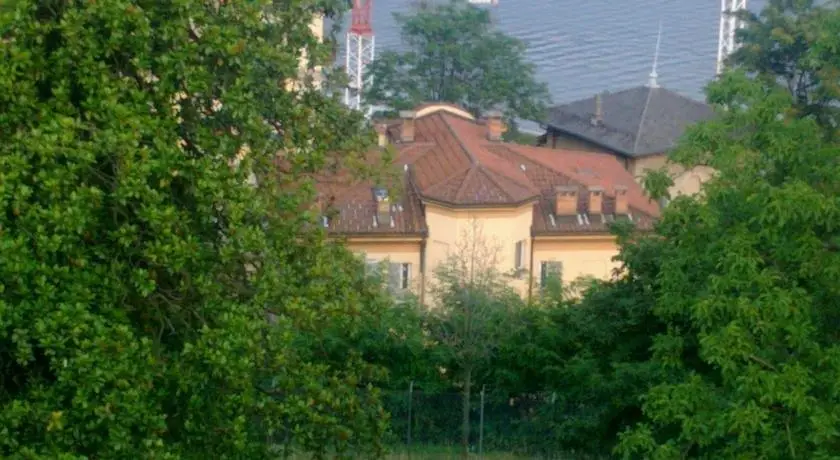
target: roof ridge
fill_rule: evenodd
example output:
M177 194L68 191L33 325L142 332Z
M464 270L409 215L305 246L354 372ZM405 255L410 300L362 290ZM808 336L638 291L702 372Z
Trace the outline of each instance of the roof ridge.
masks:
M406 200L410 199L409 195L413 193L415 197L420 201L423 195L419 189L419 187L416 183L416 172L412 164L407 170L405 179L409 186L406 192ZM420 226L422 230L427 230L425 218L420 218ZM415 220L418 216L415 215ZM408 201L405 202L408 204Z
M453 173L449 175L445 176L443 180L431 184L425 188L423 196L426 196L431 194L441 187L449 183L454 179L460 178L462 176L465 178L461 180L464 181L472 168L471 166L466 168L457 170Z
M467 155L470 160L472 166L479 164L478 160L475 156L466 146L463 141L463 140L457 132L452 126L443 114L439 112L434 112L439 115L449 131L455 138L458 144L461 148L463 152ZM474 122L474 120L465 120L468 121Z
M466 187L466 185L474 173L477 168L471 167L467 171L467 173L459 186L457 192L456 190L455 199L457 200L461 199L462 193Z
M648 93L645 104L641 114L639 124L635 135L633 147L633 154L637 153L638 149L639 141L645 120L653 93L655 88L647 87Z
M491 174L492 171L479 164L475 169L480 169L489 180L511 200L514 200L514 198L511 194L507 192L503 186L498 182L494 176L495 172ZM512 182L516 183L516 180L511 179Z

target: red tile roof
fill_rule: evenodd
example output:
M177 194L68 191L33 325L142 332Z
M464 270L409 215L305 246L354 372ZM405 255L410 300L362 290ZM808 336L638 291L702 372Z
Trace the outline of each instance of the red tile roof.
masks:
M337 215L330 221L329 229L335 233L354 234L422 234L426 230L422 202L435 202L449 207L516 206L531 201L535 204L532 231L536 234L579 232L603 232L614 219L631 218L643 227L648 227L659 214L659 207L646 197L644 192L631 175L611 154L540 148L487 140L485 122L461 117L441 104L442 110L428 111L428 104L423 106L425 114L415 119L415 136L413 142L400 142L401 121L389 121L387 133L398 153L393 165L401 171L405 193L392 207L393 224L382 225L375 223L376 208L370 184L338 185L323 180L319 187L320 192L334 197ZM561 185L579 186L578 216L554 216L555 187ZM602 213L588 217L588 188L599 185L604 191ZM626 187L630 216L615 216L615 186Z

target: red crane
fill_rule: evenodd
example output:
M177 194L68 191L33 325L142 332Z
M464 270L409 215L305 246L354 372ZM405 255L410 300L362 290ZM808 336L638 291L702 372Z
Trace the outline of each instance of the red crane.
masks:
M372 35L373 31L371 25L371 9L373 0L352 0L353 2L350 32L360 35Z
M353 0L353 4L350 27L347 33L345 69L348 77L348 86L345 92L345 104L354 109L361 109L363 87L366 81L365 68L374 60L375 40L371 23L371 11L373 0Z

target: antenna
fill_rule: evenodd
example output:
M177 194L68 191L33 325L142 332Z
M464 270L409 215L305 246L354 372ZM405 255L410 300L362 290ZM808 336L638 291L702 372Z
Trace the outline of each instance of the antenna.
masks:
M658 84L657 80L658 76L657 70L658 64L658 60L660 51L660 47L662 34L662 22L660 18L658 29L657 39L656 44L654 58L651 72L649 75L649 79L648 86L651 88L657 88Z
M345 67L349 82L345 92L345 104L352 109L360 110L363 89L365 81L365 69L374 60L375 52L375 38L371 24L371 9L373 0L353 0L352 17L351 26L346 37L346 63Z
M736 50L737 46L735 38L736 31L744 26L743 22L732 13L747 9L747 0L721 0L721 13L719 31L719 35L718 52L716 66L716 74L719 75L723 72L725 65L725 60Z

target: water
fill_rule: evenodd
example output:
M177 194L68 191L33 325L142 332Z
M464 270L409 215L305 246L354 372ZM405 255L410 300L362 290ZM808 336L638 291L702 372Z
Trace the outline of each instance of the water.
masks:
M548 84L555 104L588 97L602 90L616 90L644 84L651 70L659 21L663 23L663 30L658 72L660 85L694 98L703 99L703 86L714 77L720 13L720 0L501 0L492 10L497 26L504 32L523 40L528 44L528 58L538 66L538 78ZM374 0L372 18L378 50L400 48L399 29L392 18L392 12L409 11L411 0ZM766 0L750 0L750 10L759 11Z

